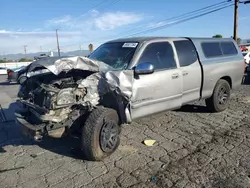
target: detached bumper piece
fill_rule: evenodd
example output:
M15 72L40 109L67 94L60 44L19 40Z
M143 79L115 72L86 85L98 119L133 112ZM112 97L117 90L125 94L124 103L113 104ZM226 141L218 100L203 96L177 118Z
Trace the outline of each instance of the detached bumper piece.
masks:
M15 112L16 119L16 123L21 127L21 130L22 134L36 141L41 141L45 133L45 129L46 125L44 124L34 125L28 122L22 114L18 112Z

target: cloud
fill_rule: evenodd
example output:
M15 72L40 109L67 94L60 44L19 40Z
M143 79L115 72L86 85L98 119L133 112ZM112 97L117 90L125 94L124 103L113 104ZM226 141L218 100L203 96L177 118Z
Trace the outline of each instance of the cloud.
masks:
M99 11L98 11L94 9L95 10L91 10L90 13L92 16L98 16L100 14ZM80 15L82 16L87 15L85 14L87 13Z
M142 20L142 16L137 14L126 12L116 12L114 13L106 13L94 19L94 25L98 28L102 30L110 30L123 26L135 23Z
M4 30L0 30L0 34L3 35L17 35L21 36L26 35L33 35L37 36L48 35L53 35L53 36L55 35L55 31L31 31L27 32L23 31L14 31ZM81 35L81 32L79 31L74 31L76 32L72 31L73 32L65 31L67 32L63 31L62 30L61 35Z
M0 35L2 33L6 33L8 31L4 30L0 30Z
M154 23L149 23L147 26L147 28L153 28L162 26L166 24L166 22L152 22Z
M67 15L62 17L56 18L52 18L54 19L48 20L47 19L46 24L51 25L57 24L61 24L68 23L72 19L70 15Z
M132 27L139 22L143 20L143 16L139 14L128 12L100 12L96 10L92 10L87 13L74 17L70 15L67 15L43 21L45 22L39 25L39 28L35 28L28 30L26 28L22 28L22 30L6 30L3 28L0 32L0 53L5 51L5 54L18 53L23 53L23 45L28 45L27 51L28 53L32 52L36 52L40 50L40 45L46 51L52 49L56 49L56 40L55 29L59 29L58 33L59 37L59 41L62 51L79 50L80 43L82 49L87 49L88 43L92 43L96 46L106 41L123 36L118 36L119 32L123 26Z
M41 51L40 50L40 45L46 51L54 49L56 49L56 40L55 33L54 31L34 32L19 32L3 30L0 30L0 42L1 40L0 48L0 52L7 54L10 54L23 52L23 45L27 45L27 51L28 53ZM62 44L67 44L73 42L75 42L81 40L81 33L79 32L60 32L59 37L61 45Z
M100 12L96 10L91 10L88 15L87 13L75 18L73 18L69 15L58 18L56 18L46 21L45 24L49 27L54 27L58 26L61 28L71 30L73 29L84 30L88 29L92 31L95 30L113 30L119 28L119 27L128 25L136 23L142 20L143 20L143 16L139 14L128 12L112 12L100 13Z
M250 16L246 16L244 17L240 17L239 20L243 20L250 19Z

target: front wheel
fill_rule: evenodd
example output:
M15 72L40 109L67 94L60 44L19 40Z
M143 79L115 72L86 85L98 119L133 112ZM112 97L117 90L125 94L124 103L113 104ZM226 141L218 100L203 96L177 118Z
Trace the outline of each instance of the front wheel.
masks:
M119 119L117 112L113 109L101 107L97 107L91 112L82 128L81 145L81 149L83 156L85 160L94 161L99 161L107 157L113 153L118 147L120 142L119 133L120 132Z
M225 80L219 80L216 85L214 89L213 94L210 98L206 99L206 104L209 109L213 112L219 112L223 111L228 107L230 98L230 91L231 89L229 83Z

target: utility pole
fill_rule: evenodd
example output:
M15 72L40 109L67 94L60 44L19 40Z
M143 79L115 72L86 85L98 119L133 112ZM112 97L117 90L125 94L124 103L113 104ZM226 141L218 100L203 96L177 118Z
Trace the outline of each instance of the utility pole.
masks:
M234 0L234 32L233 36L234 40L238 43L238 11L239 3L248 4L250 3L250 0L242 1L238 0Z
M81 45L79 45L80 53L81 51Z
M22 46L24 47L25 59L26 57L27 45Z
M235 1L234 4L234 32L233 37L236 42L239 42L237 41L238 37L238 12L239 0L233 0Z
M58 55L60 58L60 50L58 36L58 31L57 33L58 29L56 29L56 35L57 41Z

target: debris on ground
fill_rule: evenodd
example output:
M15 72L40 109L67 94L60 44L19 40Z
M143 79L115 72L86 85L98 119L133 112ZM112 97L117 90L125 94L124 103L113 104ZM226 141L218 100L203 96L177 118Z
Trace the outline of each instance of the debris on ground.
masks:
M147 146L153 146L155 144L156 140L144 140L143 143Z
M157 177L156 176L152 176L151 178L151 182L154 183L156 183L157 179Z

